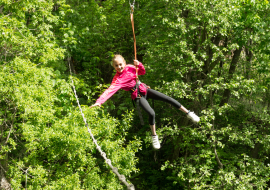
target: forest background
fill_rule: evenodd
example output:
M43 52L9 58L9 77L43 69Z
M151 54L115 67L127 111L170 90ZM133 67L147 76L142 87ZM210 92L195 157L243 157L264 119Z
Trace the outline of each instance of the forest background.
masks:
M136 189L166 190L181 189L270 189L270 115L270 60L270 6L268 0L157 0L136 0L134 13L138 55L138 60L145 65L146 75L139 78L146 84L176 99L186 107L199 115L202 121L196 125L192 124L185 115L168 105L156 101L151 103L156 112L156 125L162 148L157 152L151 147L150 130L149 125L141 126L136 112L131 102L129 93L121 90L100 108L88 109L109 85L115 72L110 64L113 54L118 53L122 54L130 64L134 58L133 38L130 20L130 8L128 0L0 0L0 167L1 189L92 189L126 189L110 169L94 146L81 117L71 86L71 80L68 67L69 60L74 73L73 77L83 111L97 141L116 167ZM148 117L144 114L145 122Z

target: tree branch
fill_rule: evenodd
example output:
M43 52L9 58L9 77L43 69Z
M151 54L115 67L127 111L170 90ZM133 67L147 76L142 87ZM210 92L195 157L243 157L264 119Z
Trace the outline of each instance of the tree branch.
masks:
M216 149L216 145L215 144L214 147L214 151L215 157L220 169L223 169L223 165L220 160L217 153ZM214 143L216 144L216 142Z
M27 39L21 32L17 27L16 28L22 36L26 39Z
M206 74L210 73L213 69L219 62L221 58L219 56L219 59L218 57L216 61L212 62L211 63L214 53L213 49L209 46L211 45L208 45L208 59L203 63L205 64L204 67L204 71ZM216 46L218 46L220 42L221 37L219 36L221 35L217 35L217 36L212 38L213 44Z
M11 132L13 128L15 118L17 107L15 107L15 111L14 112L12 121L11 125L10 130L5 143L3 144L6 144L8 142Z
M6 173L6 171L1 164L0 162L0 166L2 170Z
M2 13L4 6L3 4L0 8L0 14L2 14Z
M6 117L7 111L7 106L5 111L3 125L6 121ZM1 134L0 139L4 138L3 137L3 133L4 135L3 130L4 130L2 125L1 130Z

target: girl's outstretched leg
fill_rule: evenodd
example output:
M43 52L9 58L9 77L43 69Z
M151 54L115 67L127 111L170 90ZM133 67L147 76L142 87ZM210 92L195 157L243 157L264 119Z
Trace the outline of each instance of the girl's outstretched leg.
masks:
M180 110L183 112L187 114L189 112L182 104L179 109Z
M151 130L152 134L152 144L154 149L160 149L160 145L159 140L157 134L156 136L155 123L154 125L150 125Z
M182 105L179 102L172 98L162 93L152 89L148 89L147 94L147 98L148 98L156 100L160 100L168 103L187 114L187 117L193 121L195 123L199 122L200 120L200 118L193 112L191 112L188 110Z

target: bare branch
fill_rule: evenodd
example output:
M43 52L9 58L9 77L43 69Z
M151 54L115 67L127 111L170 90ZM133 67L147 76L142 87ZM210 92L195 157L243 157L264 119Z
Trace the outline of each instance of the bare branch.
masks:
M2 170L6 173L6 171L1 164L0 162L0 166Z
M216 146L214 144L214 151L215 157L220 169L224 168L223 167L223 164L221 162L219 158L216 150ZM216 143L216 142L215 141L215 143Z
M6 108L4 116L4 119L3 124L6 123L6 117L5 117L7 113L7 108ZM1 131L1 135L0 139L2 139L3 135L3 130L4 130L2 126Z
M4 16L7 17L13 14L11 13L8 14Z
M0 8L0 14L2 14L2 11L4 7L4 6L3 4Z
M26 39L27 39L21 32L17 27L16 28L22 36Z

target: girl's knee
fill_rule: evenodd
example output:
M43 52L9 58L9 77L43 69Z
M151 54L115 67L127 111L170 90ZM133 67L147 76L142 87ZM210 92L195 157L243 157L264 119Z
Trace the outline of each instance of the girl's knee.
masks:
M154 117L155 117L155 111L152 109L153 110L149 111L149 116Z
M149 111L149 123L150 125L154 125L155 121L155 113L153 109L150 113Z

